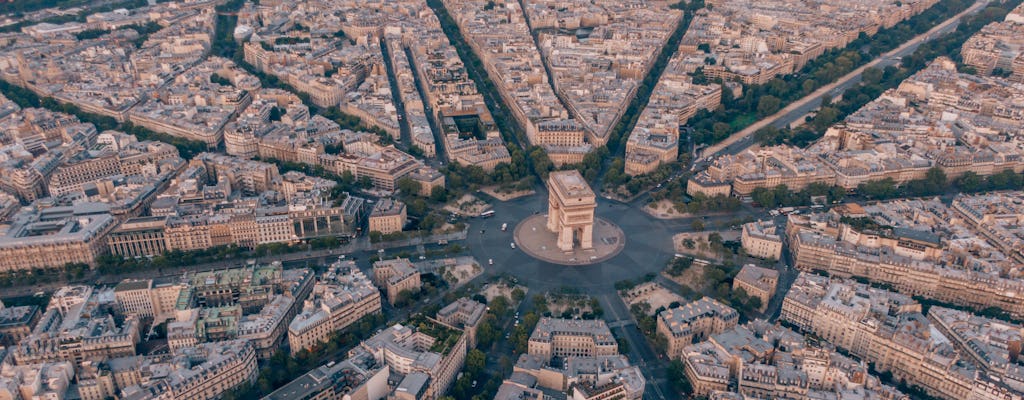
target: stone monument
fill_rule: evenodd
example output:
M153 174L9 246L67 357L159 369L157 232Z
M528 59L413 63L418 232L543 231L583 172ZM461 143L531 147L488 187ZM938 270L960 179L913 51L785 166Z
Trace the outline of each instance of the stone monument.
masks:
M549 191L549 205L547 225L547 229L557 235L557 247L563 251L571 251L578 247L585 250L593 248L593 233L596 203L596 196L580 173L575 170L551 172L547 183Z

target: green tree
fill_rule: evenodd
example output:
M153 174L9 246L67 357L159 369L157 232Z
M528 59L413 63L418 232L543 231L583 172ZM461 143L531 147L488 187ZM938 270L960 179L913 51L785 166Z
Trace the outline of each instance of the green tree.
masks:
M493 313L500 318L504 316L508 313L509 309L509 303L508 299L504 296L497 296L490 301L488 305Z
M668 379L673 389L680 395L692 393L693 389L685 374L685 368L683 364L680 360L672 360L668 369Z
M694 219L691 223L691 228L695 231L699 232L704 230L705 229L705 225L702 221L698 219Z
M431 201L439 203L447 200L447 191L445 187L440 186L436 186L431 189L430 196Z
M486 354L480 350L476 349L472 349L466 354L465 369L469 375L475 378L483 371L486 363Z
M768 116L773 114L779 110L781 106L781 100L777 97L769 95L764 95L758 100L757 109L757 113L759 117L763 117Z
M500 336L500 332L495 327L495 318L493 314L488 313L484 318L477 330L477 339L478 345L482 348L488 348Z
M867 84L880 84L884 76L882 70L872 67L870 67L863 70L861 77L863 82Z
M857 191L869 199L888 199L896 197L898 193L895 182L892 178L886 178L881 180L873 180L859 184L857 190Z
M817 133L822 134L839 118L840 113L838 109L831 107L822 107L817 113L811 122L811 126Z
M408 177L404 177L399 179L396 183L396 187L403 193L407 195L417 195L420 193L421 187L420 183L415 181Z
M516 288L512 290L511 295L514 302L518 303L522 301L524 299L525 295L524 291L521 288L517 287Z
M721 140L721 138L724 138L730 134L732 130L731 125L727 123L723 122L716 122L713 126L713 130L714 136L717 140Z

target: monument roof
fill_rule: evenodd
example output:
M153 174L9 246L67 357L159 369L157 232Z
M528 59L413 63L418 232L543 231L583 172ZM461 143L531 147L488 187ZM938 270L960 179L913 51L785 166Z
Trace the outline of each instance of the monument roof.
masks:
M565 197L574 198L592 198L596 196L581 174L575 170L567 170L565 171L555 171L550 173L549 179L552 184L557 190L561 194Z

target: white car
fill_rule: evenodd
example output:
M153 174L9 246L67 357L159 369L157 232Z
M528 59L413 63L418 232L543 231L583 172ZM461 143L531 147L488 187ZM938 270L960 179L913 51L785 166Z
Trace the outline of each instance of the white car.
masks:
M490 265L494 265L493 259L488 259L488 264Z
M513 241L511 244L510 242L510 245L512 249L516 249L516 245Z

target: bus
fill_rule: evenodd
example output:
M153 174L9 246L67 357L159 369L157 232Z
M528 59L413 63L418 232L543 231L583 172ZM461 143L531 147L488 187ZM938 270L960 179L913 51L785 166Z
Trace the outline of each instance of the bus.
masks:
M494 216L495 215L495 211L491 210L481 213L480 216L482 218L489 218Z

